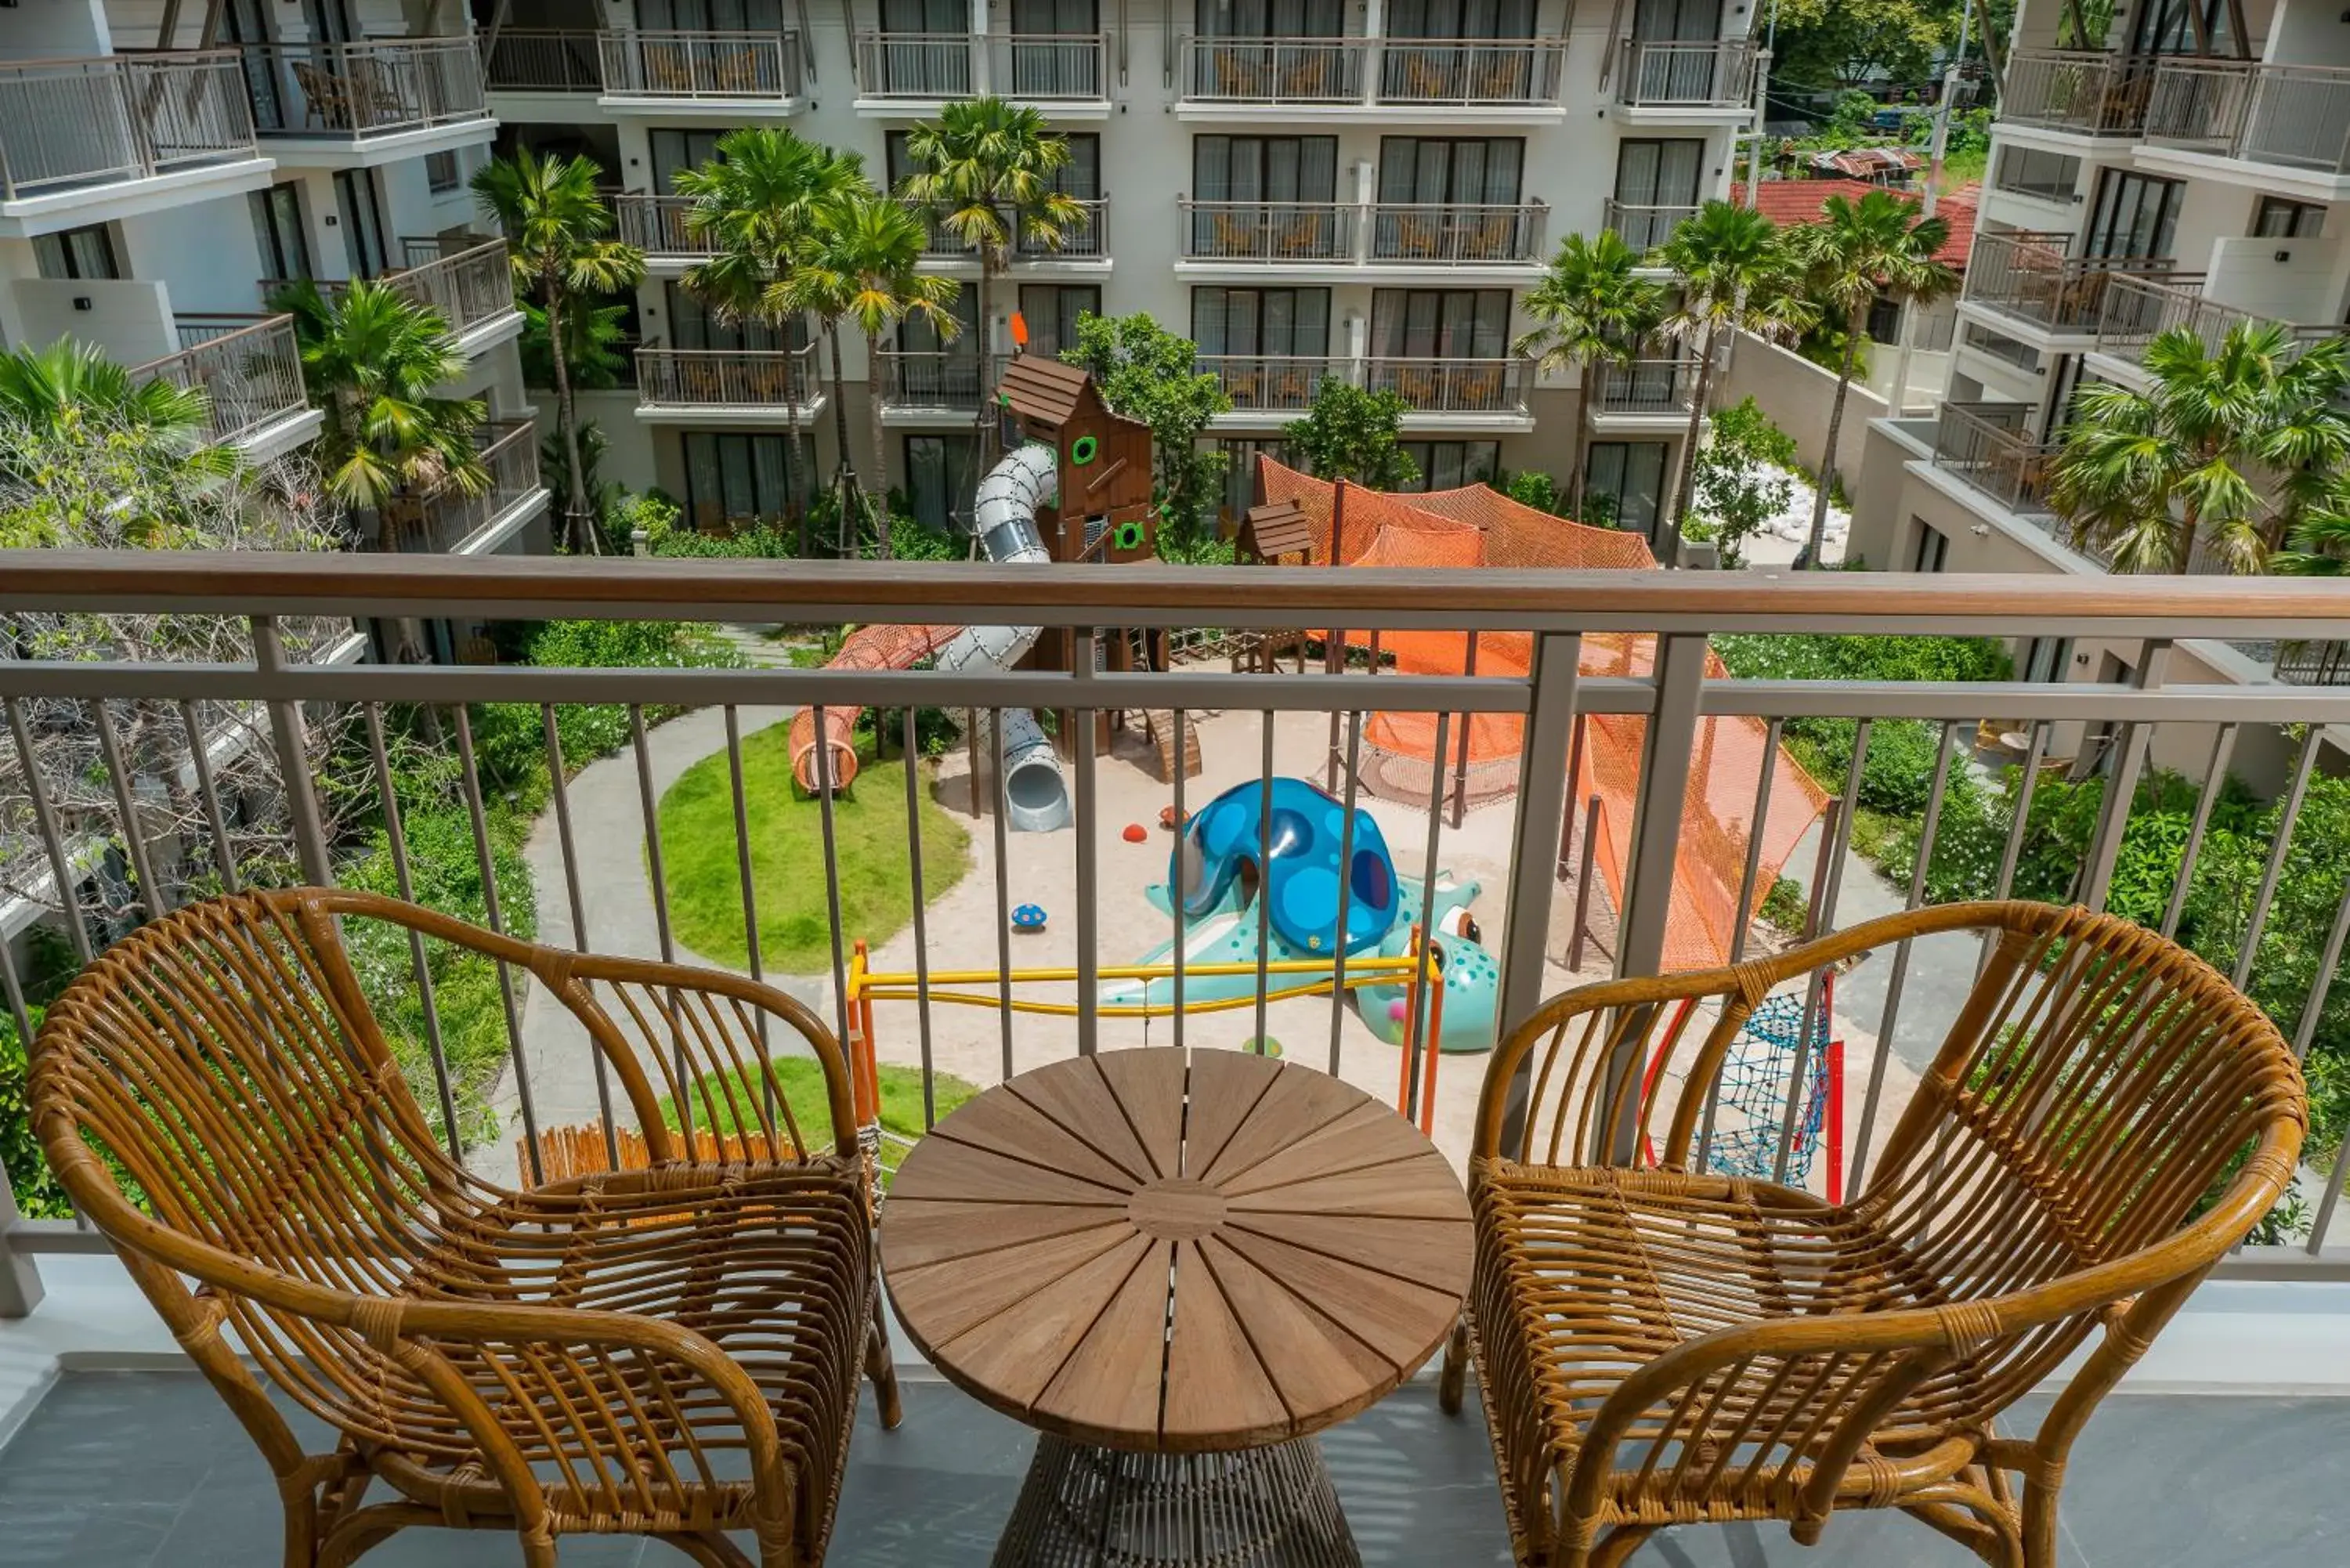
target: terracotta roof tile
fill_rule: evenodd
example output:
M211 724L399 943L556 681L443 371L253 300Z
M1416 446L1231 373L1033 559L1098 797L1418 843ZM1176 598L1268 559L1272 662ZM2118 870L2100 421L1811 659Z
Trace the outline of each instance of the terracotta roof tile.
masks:
M1814 222L1820 217L1826 198L1840 194L1852 201L1880 187L1866 182L1848 179L1814 179L1763 182L1758 191L1756 208L1776 223L1790 224ZM1964 271L1975 228L1978 187L1970 186L1945 194L1938 203L1937 214L1948 223L1950 234L1937 256L1945 264ZM1746 193L1743 182L1733 184L1731 201L1742 204Z

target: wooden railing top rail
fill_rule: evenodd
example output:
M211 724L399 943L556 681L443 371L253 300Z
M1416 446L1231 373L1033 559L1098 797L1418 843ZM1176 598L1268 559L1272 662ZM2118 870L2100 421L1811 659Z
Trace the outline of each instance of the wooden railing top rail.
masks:
M1284 573L1278 594L1267 595L1263 568L1143 566L993 566L972 564L533 557L321 557L306 554L0 550L0 610L365 615L475 612L488 617L737 619L750 607L789 612L772 618L906 621L948 618L961 611L1039 624L1295 625L1331 613L1378 618L1355 624L1579 631L1839 630L2015 636L2058 625L2079 636L2350 638L2350 600L2328 579L2136 576L2100 581L2054 576L1479 570L1433 573L1371 568Z

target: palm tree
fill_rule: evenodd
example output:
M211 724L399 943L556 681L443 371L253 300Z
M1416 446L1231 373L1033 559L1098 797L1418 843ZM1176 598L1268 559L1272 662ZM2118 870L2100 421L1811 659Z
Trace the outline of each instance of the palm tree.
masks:
M61 339L47 348L0 352L0 419L42 433L73 436L87 431L94 439L110 431L135 431L185 472L189 465L225 476L235 472L241 461L233 448L211 443L208 396L200 389L183 389L159 377L140 383L98 348L74 339ZM0 443L0 475L20 479L14 443Z
M550 323L568 325L570 295L609 295L635 286L646 273L643 252L610 236L614 215L597 189L598 166L590 161L556 155L542 160L525 146L511 160L494 160L477 171L471 184L483 213L497 221L506 234L517 290L536 296ZM564 330L550 330L548 338L567 468L567 522L573 550L595 555L600 548L579 452L579 431Z
M1525 296L1523 309L1535 325L1517 339L1513 352L1535 358L1538 369L1551 373L1571 367L1578 370L1584 389L1572 439L1569 515L1581 517L1588 418L1602 366L1631 363L1641 344L1656 328L1662 313L1664 294L1659 284L1638 274L1640 258L1613 230L1603 230L1593 239L1578 234L1568 235L1542 279Z
M688 234L715 247L713 256L687 269L681 281L726 322L758 321L778 330L790 348L790 327L798 317L787 281L812 242L818 209L848 183L861 180L860 165L779 127L737 129L719 140L712 161L673 175L673 185L692 202L683 219ZM783 358L783 389L787 405L797 409L796 359L787 352ZM787 469L799 437L785 441ZM786 471L785 491L795 497L799 490Z
M2324 531L2328 482L2350 445L2350 425L2332 405L2350 375L2339 340L2303 345L2283 325L2249 321L2231 326L2213 353L2189 329L2175 328L2154 337L2143 358L2149 390L2099 381L2077 390L2060 448L2052 461L2047 499L2079 544L2103 555L2121 571L2184 571L2202 554L2239 572L2261 571L2294 525Z
M1791 340L1815 319L1816 312L1795 292L1800 275L1774 224L1761 213L1716 199L1679 223L1650 261L1679 275L1679 298L1660 322L1661 330L1698 358L1698 375L1686 436L1678 458L1671 507L1659 553L1669 564L1677 555L1681 528L1691 502L1696 452L1711 390L1718 348L1724 334L1741 331L1772 341Z
M918 271L927 239L926 228L900 202L868 189L827 205L818 221L819 238L806 271L826 300L838 303L837 314L853 322L864 334L868 354L868 406L872 446L871 494L886 498L889 486L886 431L882 415L881 377L883 336L911 315L933 325L941 341L951 341L962 327L951 308L960 289L951 279ZM891 553L887 503L878 507L880 550L885 558Z
M1807 289L1814 300L1841 317L1844 341L1819 479L1815 488L1805 559L1814 569L1819 566L1840 426L1869 308L1880 296L1907 306L1926 304L1954 290L1959 275L1936 257L1949 238L1949 224L1940 217L1923 217L1917 202L1887 191L1872 189L1856 202L1834 194L1824 202L1821 221L1794 227L1785 235L1790 251L1804 270Z
M980 355L989 352L993 282L1006 272L1016 240L1023 236L1055 252L1087 216L1084 204L1056 189L1054 177L1071 161L1066 139L1048 133L1045 117L1033 108L1016 108L998 97L986 97L946 104L936 121L918 125L909 133L907 151L920 170L904 181L900 194L932 210L941 227L977 252L982 265L978 291ZM991 410L983 399L976 423L983 432L996 429Z
M2270 568L2278 575L2341 576L2350 574L2350 475L2338 481L2333 493L2304 511L2288 538L2290 548L2275 552L2270 558Z
M444 486L473 495L486 490L491 477L479 458L475 436L487 410L482 400L439 397L435 389L463 373L467 362L438 310L413 303L386 284L356 280L331 300L309 279L286 284L271 300L271 309L293 314L306 386L325 414L317 451L329 490L348 506L376 510L385 546L394 544L389 506Z

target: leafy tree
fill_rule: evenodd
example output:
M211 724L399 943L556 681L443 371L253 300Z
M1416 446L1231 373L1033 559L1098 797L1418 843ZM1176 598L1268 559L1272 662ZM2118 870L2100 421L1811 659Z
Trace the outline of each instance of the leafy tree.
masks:
M1855 200L1833 194L1824 202L1821 221L1793 228L1786 236L1792 254L1804 271L1807 292L1840 317L1845 339L1826 431L1821 476L1816 485L1805 557L1814 568L1819 565L1840 429L1867 313L1880 293L1908 307L1936 299L1958 287L1958 274L1936 258L1949 236L1949 224L1940 217L1923 217L1916 202L1877 189Z
M919 169L903 182L900 194L930 209L943 230L976 251L982 263L977 298L983 356L989 350L993 288L1008 268L1015 242L1022 236L1055 252L1087 216L1083 203L1056 189L1056 177L1072 157L1066 139L1051 133L1041 112L991 96L945 104L937 120L918 125L908 135L907 153ZM993 410L983 403L977 424L984 433L996 430Z
M1698 377L1659 556L1669 564L1677 555L1680 526L1690 507L1695 461L1722 337L1739 331L1771 341L1789 340L1811 323L1815 314L1800 295L1801 269L1774 224L1759 213L1713 199L1677 227L1653 260L1680 275L1679 301L1664 317L1659 328L1698 358Z
M883 337L911 315L931 324L943 342L956 337L962 326L951 309L959 289L953 280L918 270L927 240L924 225L899 202L868 187L829 202L818 209L816 243L800 274L811 294L838 306L837 313L855 324L865 337L868 364L868 406L872 446L871 494L885 497L888 488L888 460L880 382ZM874 506L883 557L891 555L890 518L887 504Z
M140 384L96 347L66 338L48 347L0 353L0 428L17 427L28 439L0 441L0 479L34 481L46 440L71 444L83 439L109 441L124 460L141 469L195 477L224 477L237 471L241 462L233 448L210 443L207 394L158 379ZM143 524L168 528L172 519L148 516ZM12 519L17 532L30 533L28 519Z
M2350 473L2339 477L2334 488L2306 509L2298 519L2287 539L2290 547L2271 556L2271 569L2281 576L2350 576Z
M563 350L573 391L609 389L619 385L628 364L619 348L626 337L627 304L604 301L591 296L575 295L566 300ZM525 325L517 345L526 386L547 389L554 386L553 347L549 337L547 311L539 305L525 300L519 304ZM568 451L566 433L559 426L554 435L549 472L565 471ZM590 421L580 423L582 441Z
M326 415L317 449L331 493L349 507L375 510L388 548L400 509L442 485L475 495L487 488L491 478L479 459L475 437L486 411L482 400L442 397L435 389L463 373L466 362L441 315L376 282L355 281L330 300L313 281L305 278L286 285L272 300L272 308L293 314L307 389Z
M471 185L483 213L497 222L506 236L517 290L534 296L546 320L565 324L566 330L548 332L547 342L567 458L567 530L574 551L595 554L600 546L578 448L578 423L568 356L573 295L607 296L634 286L645 275L643 253L611 235L614 216L597 187L599 169L592 161L556 155L542 159L525 146L511 159L494 159L475 173Z
M1168 549L1185 549L1211 533L1225 459L1220 452L1200 450L1200 439L1211 419L1232 407L1216 375L1197 369L1195 343L1163 328L1147 312L1112 318L1087 314L1079 317L1076 346L1062 351L1061 359L1087 369L1111 411L1149 424L1154 439L1154 485Z
M2061 448L2052 462L2048 500L2079 542L2107 556L2121 571L2184 571L2201 550L2238 571L2260 571L2303 510L2324 529L2324 488L2350 446L2350 427L2334 402L2350 380L2350 359L2339 337L2302 347L2281 324L2247 322L2230 327L2215 353L2183 327L2160 334L2147 346L2143 362L2152 383L2147 392L2112 383L2090 383L2078 389Z
M1710 524L1726 566L1742 565L1743 542L1787 507L1793 496L1792 471L1797 463L1797 442L1773 423L1751 396L1713 418L1708 442L1698 462L1695 484L1698 515Z
M1538 470L1523 470L1510 476L1503 490L1511 499L1523 505L1561 516L1573 516L1573 507L1551 473Z
M1393 389L1366 389L1331 378L1319 383L1307 413L1286 427L1284 439L1315 475L1328 480L1344 478L1377 490L1398 491L1419 479L1418 465L1399 443L1400 424L1410 406Z
M839 175L831 151L778 127L751 127L733 130L719 140L712 161L673 175L674 188L691 202L683 218L687 233L716 253L685 270L682 283L724 322L760 322L781 332L788 347L792 327L804 317L786 283L812 240L817 206L838 192ZM789 468L808 462L797 428L786 440L785 493L795 498L802 493ZM782 389L787 405L798 406L796 355L783 358Z
M1569 515L1579 513L1584 491L1588 417L1602 366L1631 363L1663 316L1662 286L1637 273L1641 258L1612 230L1603 230L1594 238L1571 234L1562 244L1541 282L1526 294L1523 308L1534 325L1517 340L1513 352L1534 358L1541 370L1577 369L1584 389L1571 436Z
M1932 77L1945 51L1957 40L1960 6L1976 0L1780 0L1773 64L1773 84L1817 88L1864 87L1873 80L1921 81ZM2012 0L2003 0L1994 10L2012 16Z

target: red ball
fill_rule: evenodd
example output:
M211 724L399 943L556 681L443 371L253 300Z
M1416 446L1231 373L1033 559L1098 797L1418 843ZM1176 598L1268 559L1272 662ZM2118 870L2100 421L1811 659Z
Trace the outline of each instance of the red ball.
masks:
M1123 828L1122 836L1127 842L1139 844L1146 842L1149 836L1147 830L1142 825L1130 823Z

